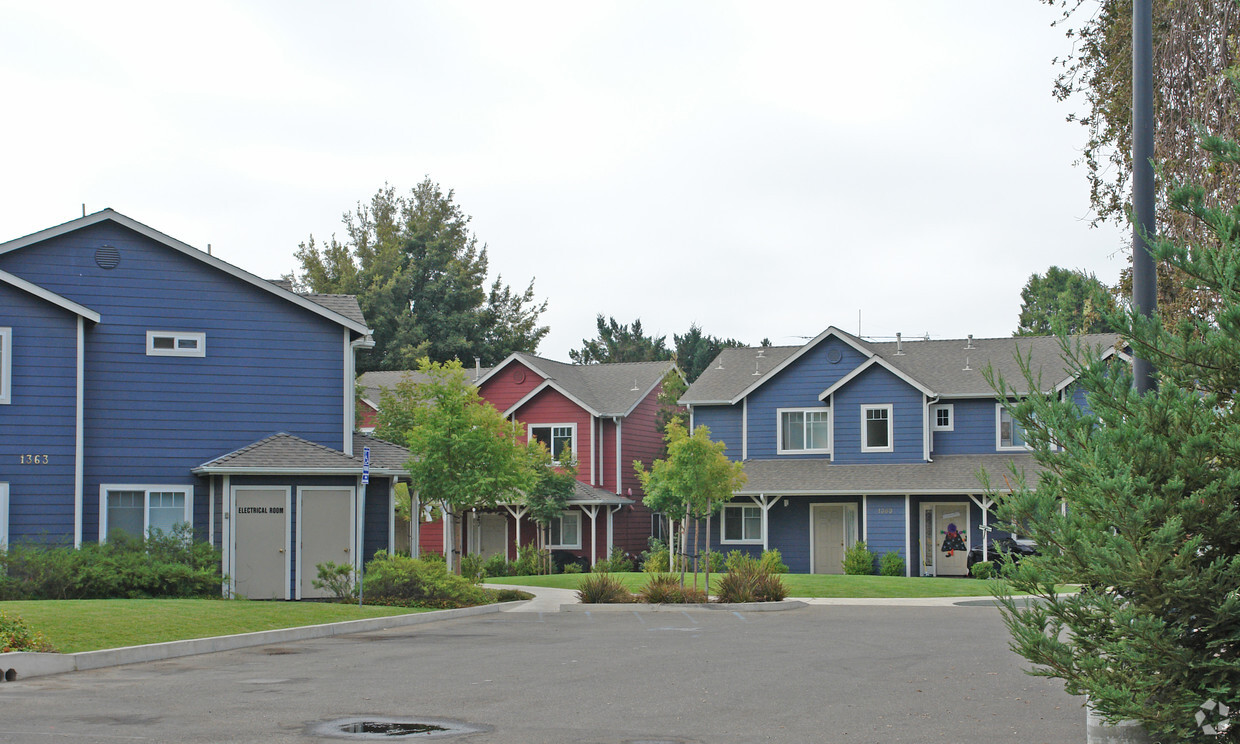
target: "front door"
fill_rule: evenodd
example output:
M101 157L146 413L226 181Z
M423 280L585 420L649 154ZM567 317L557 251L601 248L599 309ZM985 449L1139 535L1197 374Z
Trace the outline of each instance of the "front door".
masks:
M494 555L503 555L507 558L507 519L505 515L484 513L476 515L474 548L473 552L486 559Z
M936 571L936 576L968 576L967 557L968 553L969 517L967 504L958 503L954 504L934 504L934 544Z
M847 533L845 526L846 505L816 505L812 507L814 515L813 522L813 550L814 560L813 573L822 574L842 574L844 553L846 549Z
M289 489L280 487L238 487L233 490L234 511L231 517L234 543L234 573L235 591L239 596L254 599L288 599L290 566L289 555Z
M329 562L354 566L352 554L354 539L354 488L299 488L298 534L299 598L313 598L334 596L328 588L318 589L312 585L318 576L317 565Z

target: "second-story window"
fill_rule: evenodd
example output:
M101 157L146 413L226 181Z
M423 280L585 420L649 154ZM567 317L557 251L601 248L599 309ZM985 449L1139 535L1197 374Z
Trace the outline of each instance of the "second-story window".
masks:
M1010 411L1001 405L997 403L997 449L1004 450L1022 450L1028 448L1025 438L1023 428L1020 423L1012 418Z
M861 405L861 452L893 452L892 423L892 404L884 405Z
M932 428L935 431L951 431L955 428L953 419L954 413L952 404L939 404L930 407Z
M147 339L146 352L148 356L206 357L206 344L205 333L196 332L147 331Z
M567 448L576 453L575 432L575 425L567 424L558 424L554 425L530 425L529 430L529 437L544 444L552 454L553 461L560 462L562 452Z
M830 453L830 413L829 409L779 409L779 435L778 450L780 454L819 453Z

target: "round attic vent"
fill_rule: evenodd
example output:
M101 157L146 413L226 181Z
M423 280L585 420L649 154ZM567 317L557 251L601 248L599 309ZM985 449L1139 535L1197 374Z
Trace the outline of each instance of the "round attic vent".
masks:
M120 262L120 254L118 249L113 246L107 245L103 245L98 248L95 253L95 261L98 266L103 269L108 270L114 269Z
M842 350L834 348L828 351L827 356L828 363L837 364L842 360L843 357Z

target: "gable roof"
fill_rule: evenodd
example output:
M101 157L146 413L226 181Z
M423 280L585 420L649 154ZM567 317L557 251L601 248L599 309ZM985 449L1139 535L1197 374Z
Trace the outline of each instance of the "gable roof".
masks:
M0 281L30 294L95 323L99 323L101 319L100 314L88 308L51 291L4 271L0 271Z
M20 238L0 243L0 254L6 253L73 232L80 229L104 222L113 222L249 284L259 288L331 321L337 323L362 336L368 336L371 332L363 319L351 318L325 305L306 298L230 264L115 211L108 208Z
M1015 355L1029 356L1036 377L1040 372L1042 389L1051 392L1069 376L1068 366L1062 359L1058 339L1052 336L1011 337L983 339L910 340L899 342L877 342L865 340L831 327L813 340L800 347L749 347L725 349L682 396L680 403L698 405L729 405L737 403L829 335L848 341L868 359L825 392L833 391L872 365L880 365L929 396L947 398L994 397L994 392L986 382L983 372L989 365L1020 393L1029 393ZM1103 351L1119 341L1118 334L1084 334L1070 340Z
M591 414L598 417L627 416L649 395L675 365L672 361L587 364L569 364L547 359L523 352L516 352L491 369L476 383L480 386L510 364L517 362L527 367L544 378L545 382L505 412L512 413L542 389L550 387L565 395Z
M363 387L363 399L377 408L383 390L394 390L398 383L407 378L416 383L426 381L426 375L418 370L377 370L361 374L358 378L358 383ZM491 369L482 368L478 371L466 368L470 381L477 385Z
M361 475L363 467L362 456L353 456L284 432L279 432L203 463L190 471L196 474L304 474L327 475ZM404 463L409 457L406 449L404 459L399 459L399 453L392 449L401 450L405 448L362 435L362 445L372 447L371 474L404 474ZM353 441L358 444L358 434Z

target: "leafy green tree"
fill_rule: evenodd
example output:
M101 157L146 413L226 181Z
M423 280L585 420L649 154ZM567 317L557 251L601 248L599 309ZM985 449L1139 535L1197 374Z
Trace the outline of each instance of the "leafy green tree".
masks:
M1158 741L1240 741L1240 725L1214 737L1205 733L1195 715L1218 715L1210 701L1233 707L1240 702L1240 432L1240 208L1211 208L1207 188L1193 186L1170 189L1167 202L1214 237L1210 247L1157 238L1151 251L1222 301L1218 313L1184 318L1172 328L1127 310L1109 316L1135 354L1151 360L1158 371L1158 388L1142 396L1133 389L1131 369L1114 355L1107 361L1094 351L1062 342L1088 404L1087 411L1053 395L1033 395L1009 406L1044 470L1035 491L1019 477L1009 493L997 492L999 519L1038 542L1042 556L1025 558L1006 574L1012 591L1030 593L1043 601L1026 603L1001 594L1002 614L1012 634L1012 648L1034 664L1034 674L1064 679L1069 693L1090 695L1092 706L1109 719L1137 719ZM1240 146L1209 136L1203 144L1217 168L1240 166ZM1064 583L1081 584L1079 593L1059 594L1054 586ZM1004 399L1014 390L1002 380L994 380ZM1026 368L1027 389L1040 389Z
M507 419L481 397L459 361L435 363L424 357L417 367L426 377L421 383L406 379L382 395L376 430L378 436L409 448L412 458L405 464L422 501L442 504L450 523L454 552L459 550L462 515L471 509L493 508L501 503L518 501L530 489L535 477L526 445L521 442L522 426ZM459 564L449 556L449 561L459 573Z
M1240 175L1215 167L1197 145L1197 126L1233 140L1240 136L1240 99L1227 78L1235 74L1240 53L1240 11L1231 0L1156 0L1153 4L1154 159L1161 164L1162 175L1173 182L1193 181L1202 185L1210 199L1227 199L1240 191ZM1130 204L1132 141L1132 0L1039 0L1063 11L1056 25L1065 28L1073 51L1054 63L1060 68L1052 92L1061 101L1084 101L1085 112L1068 116L1086 129L1086 142L1080 162L1086 166L1096 220L1125 224ZM1158 302L1160 315L1170 323L1187 316L1208 314L1217 307L1218 298L1193 283L1167 263L1158 266ZM1199 242L1209 236L1160 197L1157 206L1158 231L1181 243ZM1119 290L1126 296L1131 294L1131 274L1125 271Z
M635 319L631 325L618 323L614 317L605 318L599 313L596 319L598 334L596 339L583 339L581 348L569 352L570 359L578 364L657 361L672 359L672 352L666 346L666 336L655 337L644 334L640 319Z
M376 346L370 355L359 360L359 371L412 368L423 355L440 362L455 358L470 361L475 355L495 363L513 351L534 351L550 329L537 322L547 303L536 303L532 280L524 292L515 292L497 277L488 291L484 285L488 268L487 249L469 229L470 217L464 214L452 197L427 177L406 196L398 195L393 187L385 184L369 201L344 215L345 239L318 245L313 236L295 252L302 271L292 278L299 289L315 292L354 294L373 329Z
M523 501L528 517L538 525L536 547L541 551L547 543L547 529L551 522L565 511L568 499L572 497L576 487L577 465L570 449L566 448L561 452L559 461L554 461L551 453L545 444L536 440L530 440L526 447L527 466L532 474L531 484L524 494ZM549 574L551 569L548 564L545 569Z
M632 463L644 490L643 502L653 511L662 512L670 518L681 522L681 546L687 542L687 522L692 519L695 523L695 555L698 549L696 523L716 513L746 481L743 464L729 460L724 453L726 446L724 442L711 441L708 426L697 426L691 434L675 420L666 426L667 458L655 460L650 470L646 471L640 459ZM709 520L706 531L706 552L710 550ZM706 583L709 591L709 562L707 562ZM681 579L684 584L684 566L682 562ZM696 586L697 566L695 561L694 576Z
M1021 292L1022 303L1018 328L1014 336L1045 335L1060 332L1072 335L1086 333L1105 333L1113 330L1105 318L1115 310L1116 303L1108 288L1093 275L1052 266L1045 275L1033 274Z
M676 361L689 383L694 382L724 348L742 348L745 344L732 338L724 339L705 334L697 324L693 323L684 335L673 334Z

